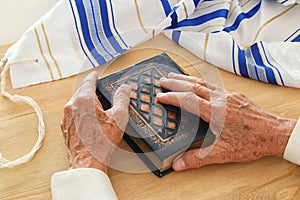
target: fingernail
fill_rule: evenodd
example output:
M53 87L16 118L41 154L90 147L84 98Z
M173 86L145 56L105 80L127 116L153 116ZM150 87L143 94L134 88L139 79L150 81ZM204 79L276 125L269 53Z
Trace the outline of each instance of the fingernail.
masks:
M170 72L168 75L168 77L171 77L175 75L175 73L174 72Z
M122 84L120 87L124 88L124 89L127 93L131 93L131 87L130 86L126 84Z
M164 77L162 77L161 76L160 81L166 80L168 78Z
M155 96L159 98L160 98L166 95L163 93L159 93Z
M183 170L185 168L185 164L183 159L181 158L177 159L179 160L174 161L173 166L174 169L177 170Z

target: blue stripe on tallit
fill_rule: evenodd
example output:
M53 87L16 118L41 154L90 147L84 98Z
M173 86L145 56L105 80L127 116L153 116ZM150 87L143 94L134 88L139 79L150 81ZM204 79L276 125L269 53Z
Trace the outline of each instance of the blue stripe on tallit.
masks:
M164 11L166 16L168 16L171 11L172 10L170 5L168 1L169 0L160 0L163 6Z
M281 82L282 85L285 86L285 83L284 82L281 74L277 67L274 66L269 60L266 54L266 52L264 46L262 42L260 42L264 55L264 56L266 59L266 60L270 66L271 66L276 70L279 75Z
M286 1L280 2L280 4L284 4L284 3L288 2L288 0L284 0Z
M258 4L247 13L240 13L236 18L235 22L229 27L224 28L225 33L226 32L229 32L237 30L237 29L242 21L246 19L248 19L254 16L260 9L262 2L261 4L261 0Z
M89 26L86 13L85 14L85 9L83 1L79 0L77 0L75 1L79 14L79 16L81 24L81 28L84 39L87 46L90 52L98 63L100 65L106 63L106 62L102 55L99 54L96 49L94 45L90 36Z
M211 20L218 18L226 18L228 14L228 10L226 9L222 9L203 15L200 16L192 19L187 19L180 22L174 26L169 27L169 29L177 28L181 27L192 26L197 26L205 23Z
M176 11L178 7L178 5L176 8L176 6L172 9L171 13L172 12L171 16L172 22L171 21L171 26L175 26L178 22L178 17Z
M113 47L118 53L122 53L126 51L127 50L122 49L122 48L115 38L111 31L109 24L108 13L106 2L106 0L99 0L100 7L102 19L102 23L105 34L110 43Z
M264 70L266 74L268 82L273 84L277 84L276 78L273 70L269 67L264 64L258 48L257 44L253 44L250 48L253 56L257 65L263 68L264 68Z
M197 7L199 2L201 1L199 0L193 0L195 7Z
M235 43L233 39L232 40L232 61L234 73L237 75L237 73L235 63Z
M285 38L284 42L291 41L289 40L293 41L294 40L297 38L297 37L293 39L292 40L291 39L292 38L297 34L299 34L298 37L299 37L300 34L299 35L300 30L300 28L298 29L286 39Z
M112 17L112 21L113 27L118 36L123 43L126 47L127 49L128 47L128 46L120 35L116 27L115 22L113 9L112 2L113 1L109 0L110 4Z
M297 37L292 40L292 42L300 42L300 33Z
M92 6L90 8L92 16L92 17L87 18L89 19L90 27L90 31L92 32L92 36L94 43L96 43L97 50L100 51L101 55L105 57L106 60L109 60L115 57L112 54L114 53L112 49L107 45L104 44L105 40L105 39L100 40L102 39L99 38L104 38L103 30L102 29L101 25L97 24L98 21L99 23L99 14L97 11L99 8L96 3L95 7L92 0L90 0L90 5L88 6ZM88 10L90 9L87 9L87 12L89 15ZM97 18L94 16L97 14ZM94 27L94 32L92 31L93 29ZM96 11L96 14L95 13Z
M238 60L240 72L243 77L251 78L250 77L248 73L247 67L246 60L245 52L239 48L238 49Z
M178 17L176 11L177 7L175 7L172 9L170 4L168 0L160 0L164 10L166 16L167 16L171 13L172 13L171 15L172 23L171 21L171 26L175 26L173 25L177 24L178 20Z
M80 44L82 50L85 55L92 65L94 68L95 66L95 65L91 60L87 54L84 48L83 47L82 41L80 35L78 25L77 20L75 16L74 9L71 1L73 0L70 0L69 2L70 4L73 16L76 29L76 30Z
M180 35L181 37L181 31L173 31L172 34L172 40L175 41L179 46Z
M247 65L248 73L251 79L260 80L258 81L265 80L267 79L265 78L259 78L258 71L256 67L255 61L254 60L251 55L250 48L244 50L247 62Z

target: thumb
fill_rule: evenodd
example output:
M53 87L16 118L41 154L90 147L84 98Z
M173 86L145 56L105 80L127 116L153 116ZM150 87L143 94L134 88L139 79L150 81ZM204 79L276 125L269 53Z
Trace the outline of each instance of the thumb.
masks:
M214 145L211 145L211 146L203 148L190 150L186 152L173 162L172 166L175 171L181 171L186 169L197 168L203 167L203 166L216 163L222 163L222 161L218 158L221 158L221 156L215 156L219 154L218 153L216 149L215 150Z
M113 99L113 104L112 108L107 111L108 112L113 116L120 129L124 130L125 129L128 122L128 110L130 98L131 90L130 86L124 84L120 86L115 93Z

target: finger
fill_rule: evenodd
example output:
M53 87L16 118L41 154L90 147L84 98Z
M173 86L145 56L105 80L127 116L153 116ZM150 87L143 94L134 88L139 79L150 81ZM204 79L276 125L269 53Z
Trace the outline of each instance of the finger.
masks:
M209 123L210 122L211 112L211 107L209 101L206 100L199 97L195 94L191 92L169 92L167 93L160 93L156 95L157 100L161 103L175 106L180 107L185 110L199 116L204 120Z
M175 171L181 171L186 169L197 168L212 164L217 164L231 162L230 158L231 153L227 151L225 151L213 145L208 147L204 148L190 150L186 152L173 162L172 166Z
M95 95L96 87L96 82L98 78L98 76L97 72L94 71L92 72L86 76L83 82L76 92L74 93L73 97L83 96L88 97L93 97Z
M96 108L95 105L98 105L101 111L102 110L103 110L102 106L97 97L95 91L96 93L96 82L98 78L98 74L95 72L90 72L85 78L82 84L81 85L73 95L69 101L66 105L67 106L73 106L81 110L90 109L94 109Z
M93 89L95 92L96 86L95 84L98 78L98 76L97 72L94 71L92 72L86 76L86 77L83 82L82 86L86 86L85 85L89 88Z
M205 87L207 87L212 90L214 90L218 88L218 87L212 84L207 82L202 79L197 77L184 75L182 74L177 74L172 72L168 74L168 78L180 80L183 80L188 81L193 83L197 83Z
M66 135L64 134L67 134L71 125L73 120L74 114L73 110L72 105L71 105L67 103L64 108L64 114L63 118L61 122L61 130L64 136Z
M201 158L201 149L193 149L195 150L190 150L186 152L177 159L174 162L173 160L172 166L175 171L181 171L187 169L195 168L199 168L205 165L204 163L204 159L206 158Z
M160 86L166 89L176 92L192 92L205 99L208 100L210 99L210 94L212 91L206 87L203 86L195 82L190 82L185 80L169 79L162 77L160 80Z
M107 111L109 113L113 116L117 123L120 129L121 128L123 130L125 129L128 122L128 110L130 98L131 90L130 86L124 84L120 86L115 93L113 99L113 104L112 108Z

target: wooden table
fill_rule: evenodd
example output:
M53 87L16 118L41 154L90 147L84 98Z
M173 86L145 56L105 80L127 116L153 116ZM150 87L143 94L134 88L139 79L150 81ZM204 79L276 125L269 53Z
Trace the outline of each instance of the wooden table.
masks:
M124 172L116 170L110 170L110 178L120 200L163 199L275 199L300 199L300 168L280 158L272 157L267 157L254 162L217 165L213 165L197 169L180 172L172 173L160 179L149 172L137 174ZM71 96L74 90L86 74L49 83L42 84L20 89L10 90L11 92L29 96L36 100L41 107L44 115L46 127L46 135L42 147L30 162L11 169L0 169L0 199L51 199L50 179L53 173L67 169L68 162L62 136L59 127L64 105ZM218 69L197 58L187 51L161 35L129 51L111 62L105 72L98 70L103 75L133 64L141 60L155 55L161 52L166 52L189 73L199 76L199 71L205 79L222 85L229 90L243 93L260 106L273 113L286 117L297 119L300 115L300 89L283 87L266 84L240 77ZM14 104L0 96L0 151L4 157L10 160L17 158L30 150L37 138L37 119L31 107L24 104ZM2 57L9 45L0 46L0 57ZM122 147L128 148L123 142Z

